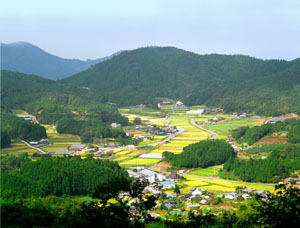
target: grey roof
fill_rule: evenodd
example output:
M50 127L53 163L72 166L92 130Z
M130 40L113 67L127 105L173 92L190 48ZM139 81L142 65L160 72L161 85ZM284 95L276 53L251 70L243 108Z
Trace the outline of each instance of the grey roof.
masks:
M69 149L71 150L78 149L82 149L87 145L85 144L75 144L71 145Z
M139 172L139 174L141 174L145 176L151 176L156 174L156 173L150 170L145 169Z
M139 158L143 158L154 159L162 159L162 154L144 154L140 156L139 157Z
M59 150L49 150L48 153L54 153L56 155L72 155L72 152L66 149L63 149Z
M139 173L135 172L131 170L126 170L129 175L134 176L139 176Z

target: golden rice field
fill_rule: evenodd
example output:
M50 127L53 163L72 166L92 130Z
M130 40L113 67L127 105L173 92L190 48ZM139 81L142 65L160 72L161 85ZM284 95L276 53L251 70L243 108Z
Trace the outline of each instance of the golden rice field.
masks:
M30 148L25 144L21 142L12 141L11 145L10 146L5 148L1 148L1 155L5 155L7 154L17 156L15 155L19 155L23 153L28 153L30 155L35 152L39 152L37 150Z
M261 184L244 182L240 183L228 180L214 179L186 175L182 175L187 179L179 182L182 188L181 190L185 193L189 191L190 187L196 187L208 190L208 191L223 192L231 192L235 191L235 188L241 186L258 190L270 190L274 189L274 185L272 184Z
M43 125L46 129L47 134L51 144L47 146L42 148L42 150L46 151L52 150L67 149L73 144L81 144L80 137L78 136L63 134L58 134L56 130L53 126L49 125Z
M120 165L151 165L156 163L160 161L160 159L146 159L140 158L137 158L123 162L120 163Z

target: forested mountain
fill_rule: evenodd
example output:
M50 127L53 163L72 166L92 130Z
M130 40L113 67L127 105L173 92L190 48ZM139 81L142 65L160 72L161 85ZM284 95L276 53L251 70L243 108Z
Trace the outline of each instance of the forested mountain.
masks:
M241 55L199 55L172 47L148 47L124 52L108 61L102 62L87 70L71 77L59 81L58 83L74 93L93 97L105 102L110 101L122 106L144 103L155 103L155 97L166 97L183 100L187 105L200 104L205 104L209 106L218 106L223 108L227 111L253 111L267 115L291 112L300 112L300 60L289 61L279 60L263 60Z
M107 57L105 57L93 60L88 60L84 61L77 59L65 59L55 56L44 51L36 46L26 42L15 42L17 43L5 44L1 44L1 69L8 70L30 74L35 74L46 78L53 79L59 79L67 77L85 70L89 68L93 65L100 62L108 59L119 53L119 52Z
M80 135L83 142L93 142L93 138L97 138L101 135L104 137L111 137L118 138L118 142L121 144L128 142L133 143L123 130L119 129L112 129L109 125L114 122L124 125L128 125L128 119L120 114L116 107L98 102L87 97L83 96L82 97L68 93L63 87L54 81L37 76L24 74L10 71L1 71L1 82L2 92L1 90L2 107L9 110L16 109L21 109L25 110L36 117L39 122L43 124L56 124L60 133L67 133Z

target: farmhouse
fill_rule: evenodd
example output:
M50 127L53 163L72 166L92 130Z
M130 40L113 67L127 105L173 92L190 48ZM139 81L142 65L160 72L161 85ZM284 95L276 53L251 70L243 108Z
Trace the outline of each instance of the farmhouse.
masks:
M172 173L168 176L166 177L169 179L179 179L182 177L176 172L170 172Z
M238 196L238 194L233 192L231 193L225 193L224 196L225 199L231 199L236 200Z
M177 101L174 108L177 109L187 109L187 108L184 104L183 102L179 101Z
M205 109L198 109L196 110L191 110L186 112L186 114L196 114L200 115L203 114L204 110Z
M136 129L148 129L153 128L153 125L136 125Z
M69 149L70 151L75 152L79 152L87 148L87 145L85 144L74 144L70 146Z
M138 173L131 170L126 170L129 176L132 177L137 178L141 177L141 174Z
M190 190L190 195L191 193L192 197L200 196L206 191L204 189L192 188Z
M113 128L117 128L123 126L120 124L116 123L112 123L111 126Z
M175 188L175 182L173 181L164 181L162 182L159 183L163 186L163 189Z
M102 157L106 154L101 150L97 151L94 155L94 157Z
M162 154L141 154L143 155L139 156L139 158L143 158L154 159L162 159Z
M265 124L271 123L271 124L279 122L284 122L285 120L292 119L297 119L299 118L295 116L292 116L288 117L276 117L269 119L265 121Z
M59 150L49 150L48 153L56 155L72 155L72 151L65 149L61 149Z
M150 182L148 183L154 183L156 180L157 179L160 181L162 181L164 178L165 177L161 174L154 172L150 170L145 169L143 170L139 172L137 172L147 180Z

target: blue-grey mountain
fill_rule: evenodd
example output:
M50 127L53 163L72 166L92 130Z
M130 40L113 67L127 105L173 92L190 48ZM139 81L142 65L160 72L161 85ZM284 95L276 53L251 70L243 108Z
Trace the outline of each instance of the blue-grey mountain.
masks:
M1 69L14 71L22 73L39 75L43 77L56 80L57 79L61 79L75 74L85 70L89 68L93 65L110 58L115 55L119 54L119 52L107 57L100 58L93 60L88 60L84 61L77 59L64 59L54 55L48 53L36 46L32 44L25 42L17 42L9 44L1 44Z

